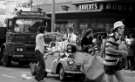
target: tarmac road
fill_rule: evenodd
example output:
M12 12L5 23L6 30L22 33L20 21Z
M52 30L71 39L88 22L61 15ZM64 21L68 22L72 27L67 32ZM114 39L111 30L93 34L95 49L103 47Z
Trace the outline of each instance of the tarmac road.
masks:
M33 78L30 73L30 70L28 66L24 67L26 66L20 66L6 67L0 66L0 82L36 82ZM135 72L133 71L123 71L123 74L128 82L135 82ZM62 82L60 81L59 81L58 77L54 75L47 75L49 76L42 81L45 82ZM71 80L66 79L68 80L64 81L65 82L79 82L79 81L75 79Z

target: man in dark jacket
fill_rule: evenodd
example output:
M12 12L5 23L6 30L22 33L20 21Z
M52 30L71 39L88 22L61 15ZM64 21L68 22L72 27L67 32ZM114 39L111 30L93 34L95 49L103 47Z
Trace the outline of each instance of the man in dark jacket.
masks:
M81 42L81 47L84 52L90 52L88 51L90 46L91 48L93 44L92 40L93 42L93 30L92 29L88 29L84 35L83 36Z

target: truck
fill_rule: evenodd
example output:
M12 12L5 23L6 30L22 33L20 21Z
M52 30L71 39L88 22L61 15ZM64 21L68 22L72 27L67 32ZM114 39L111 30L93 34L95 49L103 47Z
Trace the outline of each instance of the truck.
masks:
M18 62L20 64L29 64L29 63L37 61L35 54L35 38L37 33L38 27L42 26L42 27L46 28L47 31L51 30L50 29L49 27L50 17L49 17L44 13L46 12L32 11L18 11L15 16L6 20L7 29L6 34L6 39L4 43L2 44L1 49L1 53L3 54L0 54L1 63L5 66L10 66L12 61Z
M3 43L5 43L6 39L6 34L7 28L5 27L0 27L0 54L2 54L2 53L1 49L2 51L1 47L3 46ZM1 61L1 56L3 55L0 55L0 59ZM1 62L0 61L0 63L1 63Z

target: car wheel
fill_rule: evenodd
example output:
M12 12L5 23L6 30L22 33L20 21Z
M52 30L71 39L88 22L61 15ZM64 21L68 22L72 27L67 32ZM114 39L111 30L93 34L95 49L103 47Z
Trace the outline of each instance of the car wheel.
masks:
M63 67L61 66L59 70L59 78L61 81L65 79L65 72Z
M3 65L7 67L10 66L11 62L11 58L6 54L6 50L4 48L3 50L3 55L2 60L1 60Z

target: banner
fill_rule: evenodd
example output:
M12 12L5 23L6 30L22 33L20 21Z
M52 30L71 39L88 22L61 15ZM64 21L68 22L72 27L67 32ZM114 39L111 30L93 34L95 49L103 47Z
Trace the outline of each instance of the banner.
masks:
M22 0L24 1L19 1L16 5L16 9L19 10L27 11L31 11L32 7L32 2L33 4L32 0Z

